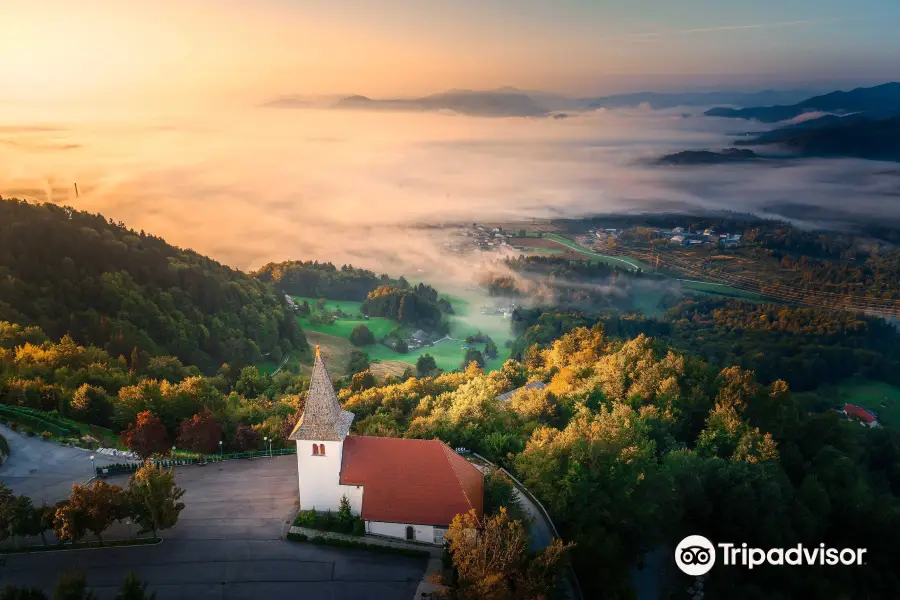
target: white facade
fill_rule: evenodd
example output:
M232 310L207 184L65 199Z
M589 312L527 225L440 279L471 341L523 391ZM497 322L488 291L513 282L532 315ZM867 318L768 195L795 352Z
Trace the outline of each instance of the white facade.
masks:
M340 485L340 476L342 461L343 441L323 441L297 440L297 451L300 509L305 510L314 509L318 511L338 511L342 496L347 496L354 514L360 515L362 508L363 486Z
M408 540L430 544L442 545L444 540L444 535L448 529L429 525L409 524L373 521L366 521L366 532L370 534L395 538L403 540Z

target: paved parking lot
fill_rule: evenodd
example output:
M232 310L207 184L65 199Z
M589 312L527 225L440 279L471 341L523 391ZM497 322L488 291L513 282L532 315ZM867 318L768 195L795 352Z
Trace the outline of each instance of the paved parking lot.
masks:
M68 497L73 482L85 483L93 476L90 457L93 453L83 449L64 446L52 441L44 441L38 436L28 437L0 424L0 432L8 441L11 451L10 456L0 469L0 481L9 487L18 495L27 495L37 504L45 503L51 504ZM120 462L120 459L95 454L95 464L99 466Z
M85 570L89 584L101 599L111 598L127 572L133 569L157 594L157 600L184 598L251 599L285 596L310 600L341 599L410 600L424 571L426 560L280 541L285 523L296 509L297 485L296 458L285 456L176 468L176 480L186 491L183 500L186 506L176 527L161 534L166 540L159 545L18 555L8 555L6 567L0 567L0 584L39 586L49 592L59 574L76 567ZM123 484L128 480L123 477L109 482Z

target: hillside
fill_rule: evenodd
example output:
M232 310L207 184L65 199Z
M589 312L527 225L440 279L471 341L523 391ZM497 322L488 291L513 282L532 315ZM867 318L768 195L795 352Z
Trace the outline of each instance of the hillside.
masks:
M759 106L737 109L725 107L716 107L705 112L705 116L758 120L767 124L792 119L808 112L828 112L844 114L866 112L888 113L900 111L900 83L894 82L868 88L859 88L849 91L837 91L822 95L812 97L792 105Z
M80 343L100 346L112 355L130 357L134 348L146 355L170 354L209 373L225 362L235 365L255 363L267 358L278 360L286 353L306 346L305 339L282 295L271 286L192 251L179 249L152 235L132 230L103 217L50 204L31 204L14 200L1 200L0 205L0 320L41 327L53 340L68 334Z
M658 159L657 164L682 166L691 165L710 165L740 162L758 159L759 157L755 152L746 149L730 148L719 152L704 150L688 150L666 155Z
M831 121L819 127L788 127L761 134L751 140L739 143L743 145L757 145L774 144L787 148L805 157L847 157L867 159L896 161L900 160L900 116L884 119L877 119L848 117L839 121Z
M338 109L389 110L414 111L435 111L448 110L469 116L488 117L520 117L543 116L548 115L548 110L528 94L517 91L503 90L484 91L454 90L424 97L407 99L399 98L375 99L357 95L343 98L333 106Z
M804 90L789 90L785 91L766 90L758 92L730 92L726 91L671 93L644 92L621 94L584 99L580 102L586 109L636 107L644 104L655 110L667 109L682 106L709 106L715 104L726 104L744 107L748 107L799 101L810 96L811 92Z

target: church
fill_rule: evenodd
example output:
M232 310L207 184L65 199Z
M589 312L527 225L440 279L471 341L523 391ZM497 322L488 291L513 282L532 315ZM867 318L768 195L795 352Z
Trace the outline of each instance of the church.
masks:
M304 410L289 439L296 441L300 506L302 510L337 511L342 497L347 497L353 512L365 521L366 533L437 545L443 544L444 536L454 516L474 509L480 518L483 512L484 480L480 471L440 440L423 440L349 435L354 414L341 408L325 364L317 346L310 386Z

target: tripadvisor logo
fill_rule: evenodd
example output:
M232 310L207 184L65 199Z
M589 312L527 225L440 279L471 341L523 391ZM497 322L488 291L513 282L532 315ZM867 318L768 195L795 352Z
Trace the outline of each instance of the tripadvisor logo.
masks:
M746 544L722 543L715 545L707 538L697 535L692 535L683 539L675 549L675 561L680 570L688 575L697 576L706 574L715 565L718 553L723 566L743 566L749 569L762 565L788 566L815 565L823 566L852 565L864 565L863 557L867 550L863 548L847 548L841 549L826 547L823 543L810 548L800 544L790 548L776 548L766 549L750 547Z

